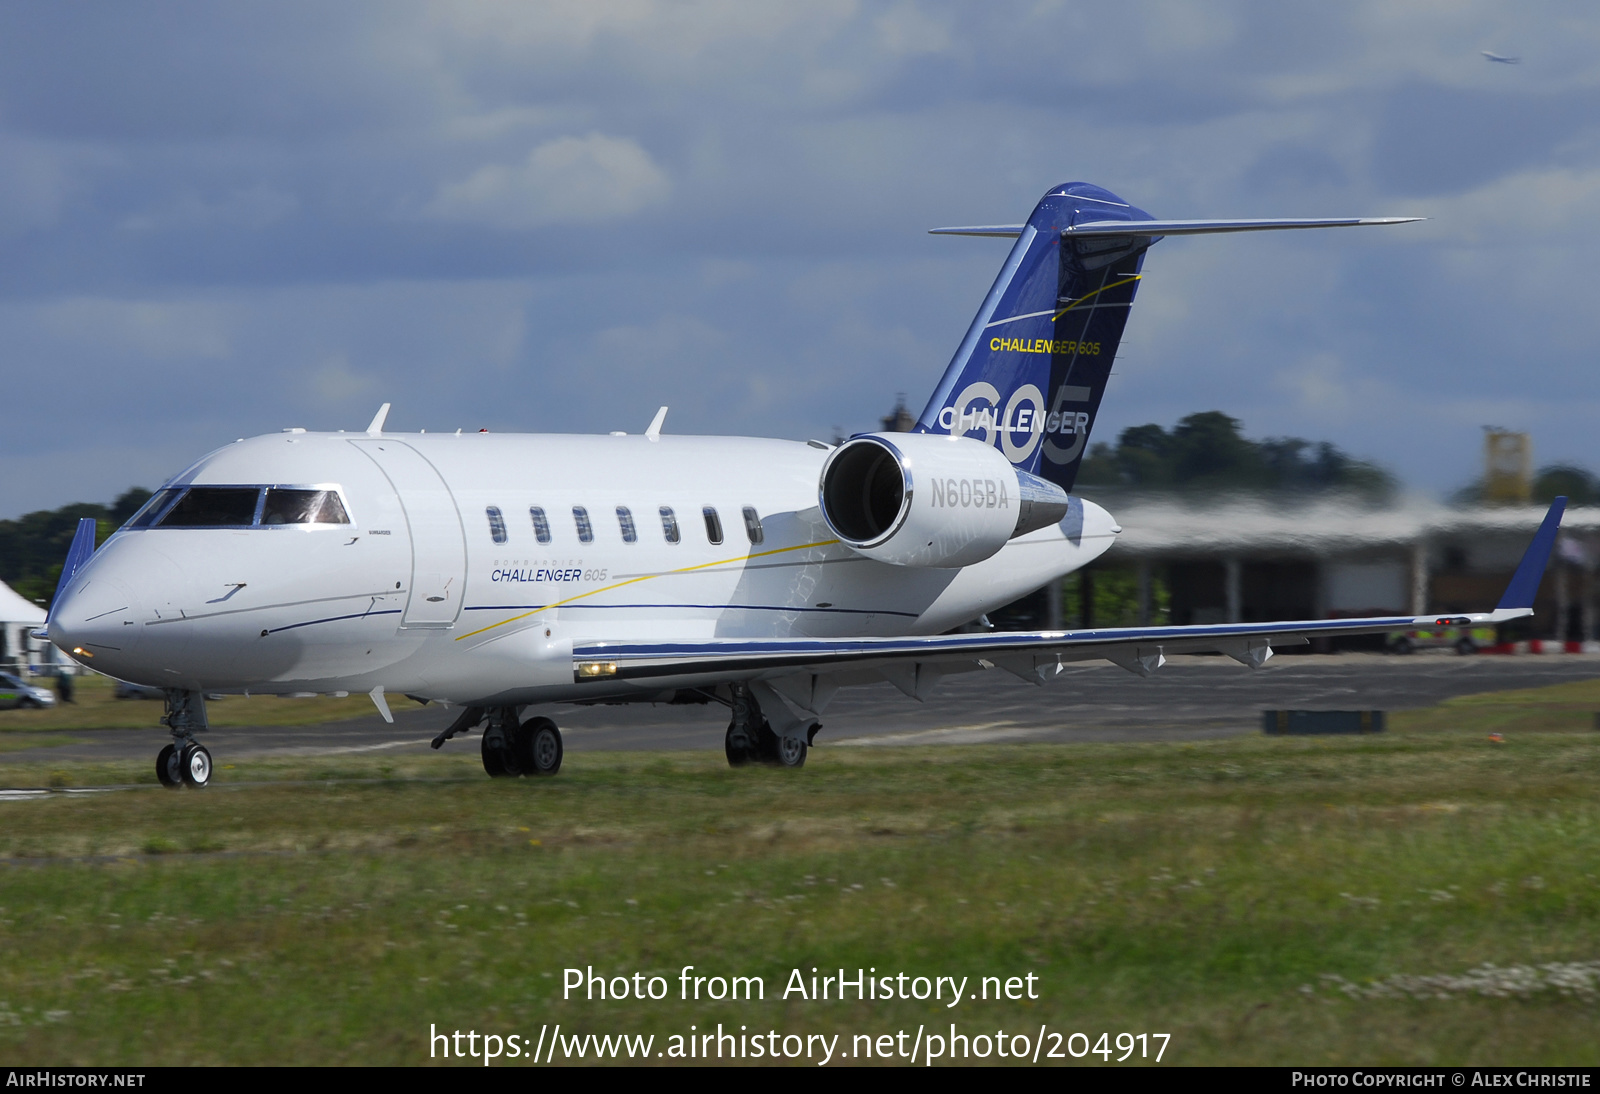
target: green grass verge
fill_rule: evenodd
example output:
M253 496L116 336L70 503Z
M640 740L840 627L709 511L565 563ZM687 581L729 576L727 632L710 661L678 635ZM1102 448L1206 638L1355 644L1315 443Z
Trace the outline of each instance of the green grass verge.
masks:
M427 1063L429 1026L535 1037L546 1023L577 1033L685 1034L689 1025L845 1035L943 1030L1171 1033L1166 1063L1596 1064L1599 1005L1576 964L1600 960L1600 734L1557 728L1574 684L1396 715L1392 732L1367 738L1240 738L1191 744L817 749L805 771L729 770L712 754L574 754L558 779L489 782L468 747L432 757L298 759L225 768L205 793L144 789L0 803L0 1053L15 1063ZM782 1000L792 968L973 977L1038 975L1038 1000L962 1003ZM680 967L764 978L765 1002L563 1001L563 968L666 976L676 997ZM1483 966L1562 965L1573 992L1538 974L1503 996L1479 980L1394 981L1395 976L1458 976ZM142 763L79 770L79 783L147 781Z
M159 727L163 706L158 700L114 699L112 692L113 681L102 675L86 675L77 678L73 703L37 710L0 710L0 739L9 730L75 730ZM288 699L269 696L228 696L207 703L209 723L216 726L283 726L317 724L363 716L376 711L366 695ZM33 683L54 690L54 680L36 677Z

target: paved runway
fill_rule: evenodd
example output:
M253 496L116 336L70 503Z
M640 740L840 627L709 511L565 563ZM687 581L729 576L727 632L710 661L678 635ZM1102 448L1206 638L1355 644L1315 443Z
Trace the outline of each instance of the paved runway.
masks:
M1259 732L1261 709L1407 709L1427 706L1456 695L1540 686L1600 676L1600 657L1577 655L1534 657L1459 656L1437 650L1406 657L1372 654L1281 656L1255 672L1222 657L1179 657L1146 680L1104 663L1069 667L1052 684L1035 688L997 669L947 677L926 703L917 704L887 684L843 690L824 714L819 746L900 746L935 743L1072 742L1197 739ZM434 707L399 712L392 727L375 716L318 726L212 729L204 739L219 763L271 755L427 751L429 739L452 720L454 712ZM605 750L720 749L728 717L721 705L558 707L547 711L561 726L569 753ZM152 757L170 738L158 726L147 730L51 731L77 738L78 743L0 753L0 762L63 762ZM446 749L478 749L475 735L448 743ZM152 723L160 715L156 704L150 703Z

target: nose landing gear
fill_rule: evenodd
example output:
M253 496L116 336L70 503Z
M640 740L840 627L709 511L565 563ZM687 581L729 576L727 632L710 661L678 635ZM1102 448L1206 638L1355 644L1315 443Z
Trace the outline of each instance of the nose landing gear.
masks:
M184 786L200 789L208 784L213 768L211 753L194 739L193 734L208 727L203 692L171 688L164 689L166 705L162 721L171 731L174 741L161 749L156 760L156 773L161 785L174 789Z

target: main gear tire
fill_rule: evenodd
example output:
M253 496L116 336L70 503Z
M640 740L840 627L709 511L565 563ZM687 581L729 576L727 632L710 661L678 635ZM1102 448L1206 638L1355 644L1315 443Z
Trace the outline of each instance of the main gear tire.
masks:
M509 770L504 738L492 733L484 733L481 743L481 755L483 766L487 774L493 778L506 777L514 773Z
M757 751L748 731L736 723L730 723L725 738L725 755L730 766L735 767L746 766L757 758Z
M536 716L519 726L517 738L518 758L524 773L536 776L552 776L559 772L564 756L564 743L559 729L551 719Z
M772 761L776 766L786 768L799 768L804 766L808 751L807 741L798 737L784 736L776 739Z

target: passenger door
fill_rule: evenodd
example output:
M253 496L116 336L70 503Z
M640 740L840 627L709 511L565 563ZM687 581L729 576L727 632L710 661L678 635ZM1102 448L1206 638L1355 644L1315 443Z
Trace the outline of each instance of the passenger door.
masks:
M466 553L463 527L454 497L436 469L419 451L404 442L386 439L350 441L377 464L398 494L407 522L413 557L410 591L401 626L409 628L448 628L453 626L461 611L466 581Z

